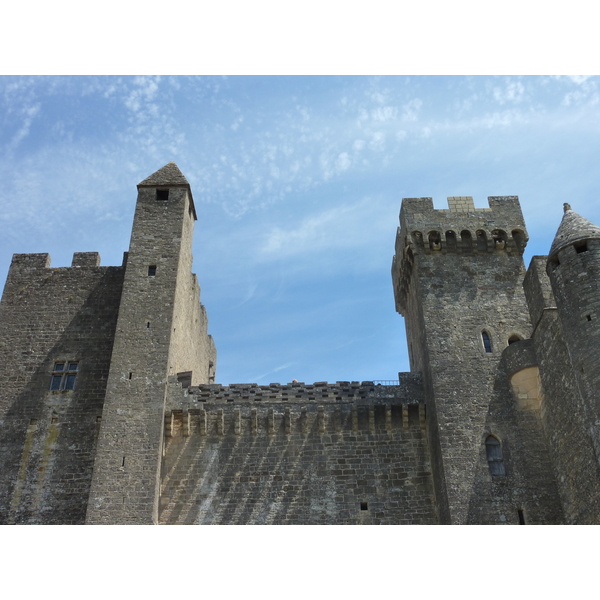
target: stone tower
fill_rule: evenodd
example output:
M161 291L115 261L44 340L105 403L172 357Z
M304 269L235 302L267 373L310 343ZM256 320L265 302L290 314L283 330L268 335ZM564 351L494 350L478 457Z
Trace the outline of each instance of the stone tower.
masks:
M200 290L195 276L191 272L192 261L191 246L196 213L189 183L172 161L138 185L138 196L130 245L125 268L123 287L95 461L86 523L157 523L166 388L169 378L177 378L184 385L207 383L214 377L216 356L212 338L206 334L206 315L199 301Z
M555 304L555 309L549 307L545 312L556 312L558 319L551 330L545 323L536 334L541 362L541 372L547 394L547 420L559 476L559 484L568 521L575 523L598 523L600 512L600 297L600 228L575 212L565 203L565 212L550 250L546 268L552 291L547 294ZM548 347L552 349L552 357L543 351Z
M522 255L528 238L518 198L514 196L488 197L489 208L475 209L472 197L452 197L448 199L449 209L434 209L431 197L403 199L392 271L396 308L405 317L411 369L423 374L432 465L440 522L458 524L477 520L487 522L481 516L483 498L476 498L478 465L487 445L498 444L498 453L506 452L507 439L515 433L494 416L493 398L498 396L495 383L502 353L509 343L530 337L531 327L522 286L525 271ZM504 436L497 433L504 426Z

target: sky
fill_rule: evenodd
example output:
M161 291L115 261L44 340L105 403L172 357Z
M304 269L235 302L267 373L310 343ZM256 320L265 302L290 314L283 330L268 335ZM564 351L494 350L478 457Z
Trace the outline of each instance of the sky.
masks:
M596 77L502 76L0 76L0 174L3 186L0 219L0 281L4 282L13 253L49 252L53 267L70 266L73 252L99 251L103 265L120 265L129 243L138 183L167 163L174 160L191 184L198 217L193 248L194 263L217 352L217 383L243 383L390 380L409 370L403 320L395 311L390 271L401 198L431 196L436 208L447 208L447 196L473 195L476 207L487 207L487 196L519 195L530 238L524 258L547 253L562 216L564 202L590 220L600 225L600 79Z

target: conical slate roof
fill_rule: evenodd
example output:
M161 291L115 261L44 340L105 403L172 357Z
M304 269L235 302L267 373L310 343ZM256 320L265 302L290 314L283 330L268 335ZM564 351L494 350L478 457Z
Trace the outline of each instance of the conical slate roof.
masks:
M572 210L569 204L564 203L564 215L553 242L548 256L551 257L564 248L576 242L591 239L600 239L600 228L589 221Z
M166 165L148 177L138 184L138 187L174 186L189 186L189 183L178 167L175 162L171 162Z

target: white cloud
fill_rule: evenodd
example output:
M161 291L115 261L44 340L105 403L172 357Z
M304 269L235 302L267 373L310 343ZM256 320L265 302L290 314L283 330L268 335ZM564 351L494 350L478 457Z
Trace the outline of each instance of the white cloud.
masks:
M403 113L403 119L406 121L416 121L418 117L418 114L423 104L423 102L418 98L414 98L407 103L402 107Z
M351 163L348 153L344 152L338 156L336 162L336 166L339 172L347 170L350 167Z
M569 76L569 79L574 83L578 85L585 83L592 76L584 75L572 75L574 76Z
M525 97L525 88L520 81L510 81L504 88L498 87L494 87L493 92L494 97L497 102L502 105L507 103L511 103L515 104L523 101Z
M386 137L384 132L380 131L372 133L370 144L369 142L369 147L375 151L379 151L383 149Z
M379 107L371 111L371 116L374 121L384 122L387 121L397 119L398 109L389 105L385 107Z
M10 143L10 147L13 148L17 146L29 133L30 129L33 119L37 116L40 111L40 105L39 103L35 104L26 108L22 111L25 117L21 126L14 136L12 138Z
M304 218L299 222L288 227L271 227L259 249L259 257L264 260L283 259L298 255L310 255L328 249L335 249L369 246L379 236L381 229L387 226L387 212L382 209L381 200L373 197L365 197L353 204L338 206Z

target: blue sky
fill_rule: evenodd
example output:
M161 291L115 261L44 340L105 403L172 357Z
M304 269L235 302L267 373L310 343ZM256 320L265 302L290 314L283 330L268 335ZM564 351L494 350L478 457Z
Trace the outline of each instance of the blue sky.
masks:
M53 267L69 266L73 251L100 251L103 265L119 265L128 246L136 197L136 184L173 159L191 183L198 215L194 246L194 264L218 352L217 381L221 383L391 379L408 368L402 316L395 314L390 269L401 198L431 195L437 208L447 208L446 196L472 195L478 207L487 207L487 195L519 195L530 236L525 263L535 254L546 254L561 218L563 202L570 202L574 210L600 225L600 179L597 165L600 148L600 80L595 77L340 76L116 77L0 76L0 174L3 185L0 218L0 280L4 282L13 252L50 252Z

